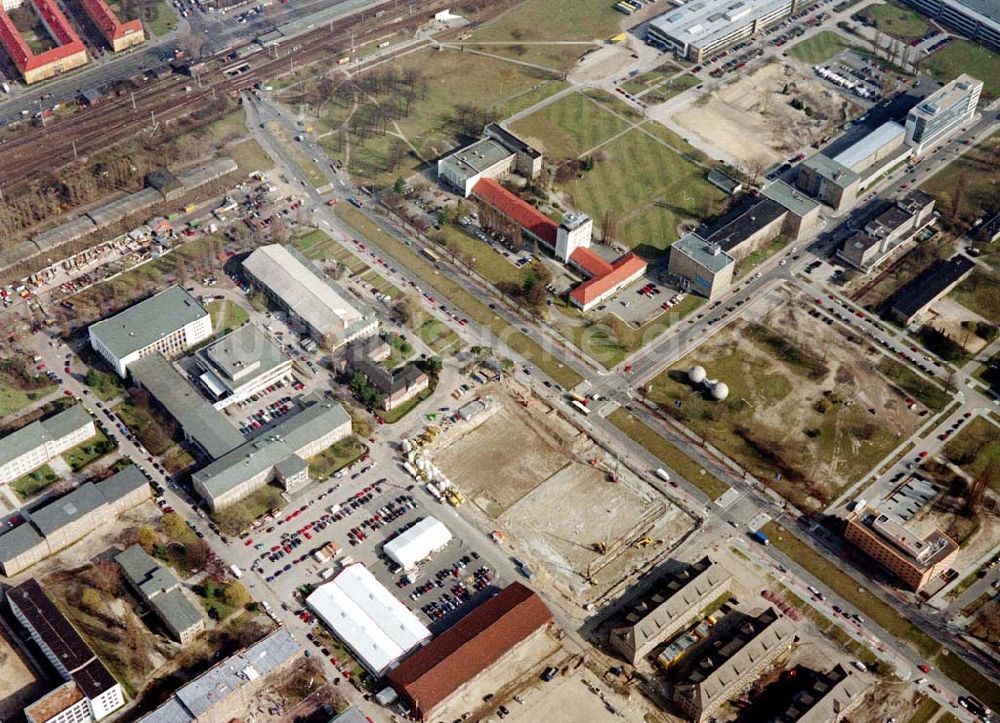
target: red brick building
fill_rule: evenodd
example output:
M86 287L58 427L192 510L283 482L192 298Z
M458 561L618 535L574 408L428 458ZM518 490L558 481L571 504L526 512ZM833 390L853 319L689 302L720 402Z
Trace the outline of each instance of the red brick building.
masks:
M414 716L425 721L433 718L453 697L482 676L500 667L518 647L543 632L552 619L552 614L535 592L515 581L491 599L481 604L453 626L414 653L388 675L389 684L410 704Z
M137 19L122 23L104 0L80 0L82 6L92 21L97 27L113 50L118 52L140 44L146 39L141 22Z
M45 52L34 54L6 11L0 10L0 42L28 85L85 65L88 60L86 50L82 42L56 4L50 0L31 0L32 7L51 36L60 45Z

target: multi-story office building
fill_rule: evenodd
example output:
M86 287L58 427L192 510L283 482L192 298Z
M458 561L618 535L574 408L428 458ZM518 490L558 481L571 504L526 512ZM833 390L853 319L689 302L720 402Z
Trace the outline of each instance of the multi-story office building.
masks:
M959 550L959 545L941 531L935 530L922 539L909 530L900 522L872 507L864 506L854 511L847 519L844 534L845 539L897 577L908 588L917 592L933 578L949 569Z
M75 405L41 421L35 421L0 439L0 484L9 483L36 469L60 454L94 436L97 432L93 419L81 405Z
M109 318L89 326L90 345L124 378L127 374L128 364L157 351L169 359L212 337L212 325L210 315L200 302L181 287L175 285Z
M627 609L623 623L612 628L609 642L634 666L650 651L689 624L693 618L708 604L725 592L731 579L729 573L715 561L706 556L676 573L672 573L654 584L646 594Z
M670 50L695 62L701 62L705 57L730 46L761 31L768 26L792 14L797 4L794 0L697 0L679 5L652 20L649 24L646 38L647 42Z
M922 154L929 148L946 139L974 116L983 85L983 82L966 74L962 74L916 105L909 113L906 120L906 139L914 148L914 152L918 155Z
M196 352L195 359L201 370L197 377L201 384L215 400L214 405L218 410L240 401L283 379L290 379L292 374L292 361L269 336L253 324L246 324Z
M840 258L860 270L867 273L877 266L891 251L923 229L933 219L934 198L920 191L913 191L888 207L865 225L863 230L857 231L847 238L838 252Z
M12 613L66 683L28 708L33 720L57 721L61 723L77 723L101 720L123 706L125 701L121 687L68 620L53 603L33 578L9 590L6 597Z
M979 41L1000 49L1000 5L993 0L904 0L909 4L935 19L955 29L972 40Z

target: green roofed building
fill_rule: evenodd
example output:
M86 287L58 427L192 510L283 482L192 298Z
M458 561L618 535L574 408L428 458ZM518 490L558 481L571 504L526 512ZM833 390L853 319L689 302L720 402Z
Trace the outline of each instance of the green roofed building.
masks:
M350 435L352 429L350 416L339 403L314 396L303 400L305 408L260 436L234 449L192 475L193 486L214 511L236 502L273 481L286 490L298 489L308 481L308 466L304 461Z

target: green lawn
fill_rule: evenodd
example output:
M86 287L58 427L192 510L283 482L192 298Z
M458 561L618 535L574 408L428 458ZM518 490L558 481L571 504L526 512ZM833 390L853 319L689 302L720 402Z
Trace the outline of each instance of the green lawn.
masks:
M387 338L391 351L389 358L382 362L383 366L390 369L397 367L401 365L413 357L415 351L409 341L405 340L395 333L389 333Z
M495 53L506 55L523 61L566 70L592 46L518 45L521 42L604 40L618 32L624 16L613 9L614 4L603 0L529 0L471 33L468 41L509 41L511 46L490 46L482 49Z
M155 37L159 37L173 31L177 27L178 21L178 15L166 0L156 0L156 2L143 5L146 9L144 18L148 31Z
M721 210L726 195L706 181L707 170L643 130L635 128L601 147L594 168L560 187L570 205L591 215L597 225L609 214L619 219L618 239L646 257L656 257L678 238L678 224L683 220L708 218Z
M307 460L309 467L310 476L319 480L324 480L330 477L336 472L362 456L367 449L366 445L356 436L352 436L340 441L323 451Z
M937 713L941 707L940 703L931 698L924 698L913 715L910 718L906 723L928 723Z
M702 81L698 78L688 73L683 73L667 80L657 85L650 90L641 95L641 100L648 106L656 105L662 103L692 87L699 85Z
M807 570L842 598L855 607L865 616L880 626L896 639L910 643L922 656L929 657L937 653L941 647L938 642L918 629L903 615L871 593L841 569L840 565L832 562L799 539L796 535L772 521L766 524L763 529L771 544Z
M786 51L788 56L795 58L811 65L823 63L846 49L856 46L838 33L830 30L825 30L813 36L794 45Z
M645 91L682 72L672 61L666 61L661 65L640 75L633 77L621 84L622 88L632 95L640 95Z
M783 249L790 242L783 235L779 235L778 237L756 249L737 262L734 272L734 278L744 277L751 272L762 263Z
M247 529L254 521L268 513L272 509L281 508L284 504L281 494L281 490L269 484L255 491L241 500L225 508L211 513L212 518L222 530L230 534L237 534Z
M469 235L459 227L448 223L443 228L443 234L445 241L445 248L441 253L447 256L452 250L456 250L475 259L474 270L492 283L508 282L520 285L524 282L529 266L518 268L499 252L480 240Z
M341 144L339 132L330 132L319 140L330 157L346 162L351 173L364 181L381 187L391 185L396 178L410 176L424 164L455 149L461 142L469 142L468 134L481 132L480 120L503 117L533 100L527 93L538 92L538 99L559 89L552 74L517 65L498 59L447 49L439 51L429 49L399 58L393 65L401 71L416 70L426 81L425 91L413 102L410 112L390 123L389 133L373 133L362 140L353 132L349 134L349 148ZM351 96L345 91L323 108L317 128L335 130L341 127L349 112ZM474 124L461 121L462 110L471 107L483 115ZM395 144L404 150L394 165L391 151ZM356 123L365 116L355 111L352 117ZM373 101L361 98L368 104Z
M694 460L624 409L617 409L606 418L634 442L641 446L707 495L713 501L730 489L727 484L703 468Z
M508 345L566 388L571 388L581 381L581 377L549 354L529 336L511 327L477 298L455 282L439 274L432 263L423 256L382 230L356 209L342 205L337 213L360 234L369 239L373 239L372 244L382 248L417 276L427 285L437 289L466 314L468 318L487 327Z
M935 412L942 411L950 399L950 394L933 382L921 376L908 367L888 357L883 357L877 364L878 371L890 381L929 409Z
M99 430L96 435L65 452L61 456L74 472L78 471L109 453L114 449L113 443Z
M376 413L388 424L392 424L400 420L410 413L414 408L432 395L437 383L432 380L431 385L425 390L406 402L391 410L380 410Z
M627 129L630 123L605 110L588 97L580 93L572 93L512 124L512 130L534 144L552 160L575 158L602 142Z
M937 206L943 213L950 214L959 177L965 176L966 190L961 200L958 215L965 223L970 224L978 217L994 208L996 199L1000 196L1000 175L994 171L1000 151L1000 131L997 131L974 148L968 150L960 157L953 161L923 184L920 190L935 196L937 200Z
M1000 323L1000 272L987 272L981 268L977 268L951 292L950 296L967 308L985 319L995 324Z
M241 326L249 320L249 315L247 311L237 304L228 300L215 300L205 305L210 314L213 329L216 334L222 334L227 333Z
M993 710L1000 709L1000 687L996 683L980 673L957 654L944 650L933 659L938 670L973 694Z
M945 457L973 476L977 476L991 469L992 473L989 484L995 492L1000 492L1000 428L987 418L978 416L971 420L948 442L943 451Z
M909 40L922 37L930 28L928 21L916 11L892 4L868 6L859 14L873 21L876 28L882 32L904 40Z
M88 372L84 381L91 392L103 401L108 401L122 394L125 390L125 381L114 372L106 372L92 368Z
M929 72L939 81L948 82L964 72L984 82L982 102L1000 96L1000 54L967 40L955 38L951 43L930 55L921 66L922 70Z
M11 483L11 487L21 500L25 500L35 495L60 479L51 468L46 464Z
M442 355L452 352L461 341L456 332L435 318L429 318L422 322L417 332L422 340L437 354Z
M17 381L5 372L0 371L0 418L16 413L33 402L57 391L56 385L47 385L39 389L23 390Z

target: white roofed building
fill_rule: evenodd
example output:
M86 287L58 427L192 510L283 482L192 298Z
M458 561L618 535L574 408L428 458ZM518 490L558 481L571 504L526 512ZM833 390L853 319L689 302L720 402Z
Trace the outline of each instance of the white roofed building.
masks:
M385 553L405 570L411 569L418 563L444 547L451 541L452 535L446 526L440 521L432 517L425 517L405 531L385 544L383 548Z
M318 587L306 600L310 608L351 651L362 665L376 677L380 677L408 653L429 640L432 634L410 610L381 585L364 565L356 563L346 567L329 582Z

